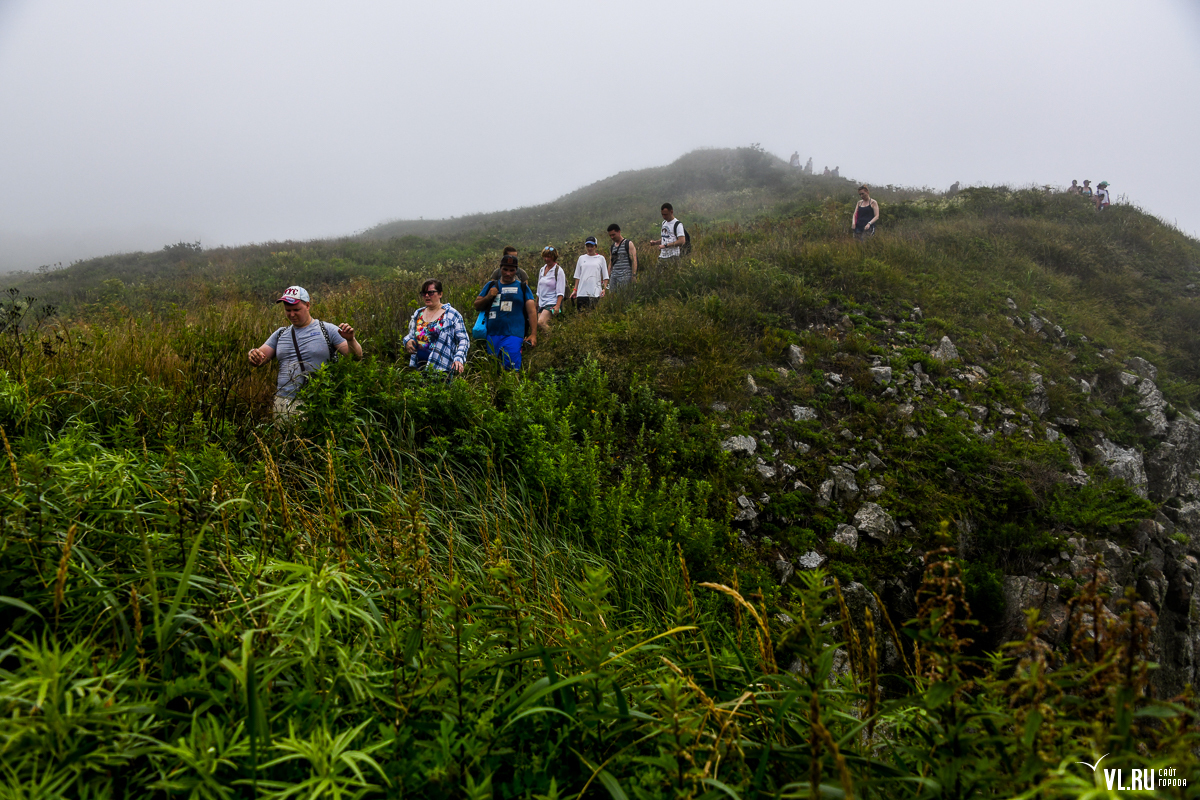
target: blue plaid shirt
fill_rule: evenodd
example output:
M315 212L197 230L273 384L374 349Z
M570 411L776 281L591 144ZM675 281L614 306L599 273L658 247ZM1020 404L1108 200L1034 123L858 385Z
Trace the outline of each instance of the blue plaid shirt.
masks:
M443 304L444 313L438 337L431 344L428 366L439 371L449 371L456 360L465 363L470 341L470 336L461 314L449 304ZM407 335L402 339L401 346L405 349L409 341L415 341L417 332L417 319L424 310L422 306L411 316ZM417 366L417 357L414 353L410 358L409 366Z

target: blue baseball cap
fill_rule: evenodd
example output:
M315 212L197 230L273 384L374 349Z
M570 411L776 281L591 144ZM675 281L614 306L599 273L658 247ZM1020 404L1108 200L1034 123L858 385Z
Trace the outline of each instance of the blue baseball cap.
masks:
M585 245L597 245L597 240L594 236L590 236L584 240Z

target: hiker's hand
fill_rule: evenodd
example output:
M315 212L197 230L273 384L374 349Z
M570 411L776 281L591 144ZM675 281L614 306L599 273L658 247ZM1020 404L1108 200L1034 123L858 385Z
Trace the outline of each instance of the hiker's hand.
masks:
M405 351L411 354L416 354L416 347L415 340L410 339L405 345Z
M463 362L459 361L453 361L451 368L453 372L461 374L464 370L464 366Z
M352 343L355 339L355 329L347 323L343 323L339 325L339 332L345 340Z
M265 355L260 348L253 348L248 353L249 361L254 366L261 366L267 359Z
M526 337L524 341L531 347L536 346L536 334L532 334L528 337Z
M486 296L490 299L495 297L500 293L497 285L493 285Z

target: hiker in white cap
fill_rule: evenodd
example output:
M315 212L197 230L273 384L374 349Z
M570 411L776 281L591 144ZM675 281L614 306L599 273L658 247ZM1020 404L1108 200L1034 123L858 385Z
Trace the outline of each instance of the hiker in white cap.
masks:
M337 326L313 318L310 312L311 302L309 293L302 287L291 285L275 303L283 303L286 316L291 324L276 330L262 346L249 351L249 360L252 366L262 366L277 357L280 363L274 407L275 414L287 416L298 409L295 394L313 372L327 362L336 359L337 355L350 355L356 360L362 359L362 347L356 339L354 328L345 322Z

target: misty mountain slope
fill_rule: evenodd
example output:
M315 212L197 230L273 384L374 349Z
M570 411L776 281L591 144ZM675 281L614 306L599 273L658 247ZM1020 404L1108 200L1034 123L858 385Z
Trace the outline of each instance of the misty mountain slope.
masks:
M157 254L88 262L51 277L76 292L72 319L0 327L0 515L6 588L0 618L18 636L0 680L11 705L54 709L65 735L40 714L10 713L9 772L34 786L48 763L90 785L114 773L152 794L169 768L174 787L197 778L186 736L200 753L244 735L252 716L259 745L299 782L299 725L378 755L407 796L446 796L447 736L484 755L473 768L515 797L553 769L573 794L585 793L597 765L630 776L656 758L646 742L685 719L745 718L694 741L739 737L722 755L721 780L746 796L792 792L806 779L817 714L863 784L882 797L925 797L929 771L908 756L929 751L996 797L1079 795L1036 790L1079 755L1084 730L1095 753L1144 742L1153 766L1194 763L1194 710L1171 699L1200 682L1200 243L1127 204L1099 213L1082 197L997 187L943 194L883 194L881 231L863 243L847 234L853 197L786 174L774 205L742 220L728 198L777 192L772 186L703 190L730 219L698 224L691 256L662 265L644 245L638 279L585 312L566 311L527 349L522 373L503 372L476 341L460 379L408 368L400 345L426 277L443 281L446 301L466 313L508 240L530 261L546 239L484 232L271 245L211 251L180 245ZM368 358L334 362L300 389L301 415L273 419L274 368L251 368L246 353L285 321L273 298L295 281L313 290L316 317L352 324ZM102 674L114 701L82 692L83 718L37 697L57 663L91 687ZM221 757L226 784L247 786L263 765L243 737ZM673 740L668 771L701 751ZM581 246L575 235L558 241L568 270ZM684 784L670 779L645 796L676 797ZM0 298L11 323L24 301ZM986 713L998 734L969 719Z
M732 149L696 150L667 166L622 172L537 206L441 220L403 220L380 224L361 235L367 239L385 239L412 235L453 240L491 234L525 241L582 239L588 235L600 235L612 221L620 224L626 235L636 238L656 236L661 203L672 202L681 218L686 208L689 220L741 221L757 217L785 200L810 199L832 194L844 198L854 194L850 180L797 175L785 162L754 147Z

